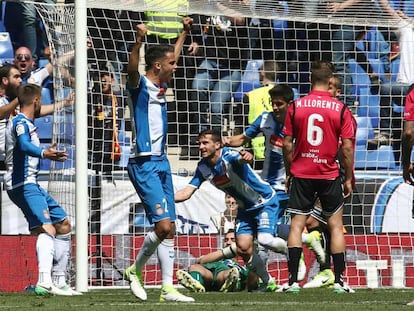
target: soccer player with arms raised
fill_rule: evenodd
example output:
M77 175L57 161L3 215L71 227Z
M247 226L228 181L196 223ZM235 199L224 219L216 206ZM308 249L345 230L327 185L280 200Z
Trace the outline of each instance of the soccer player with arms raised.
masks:
M307 95L297 100L290 106L285 120L283 150L288 187L290 194L287 211L291 212L291 226L288 238L288 258L289 282L283 285L280 291L285 292L299 292L300 288L297 282L297 276L299 261L302 251L302 244L301 235L315 202L315 198L319 197L323 213L327 218L327 223L331 236L331 242L330 246L334 267L335 280L334 291L338 293L354 292L343 280L343 273L345 269L345 242L342 219L344 199L352 193L353 164L354 160L353 143L355 136L354 124L350 110L340 101L332 97L328 90L334 76L334 68L331 63L323 61L317 61L312 64L311 73L312 91ZM341 139L342 164L345 172L344 181L342 185L337 161L338 155L338 146Z
M165 152L165 148L167 132L167 102L165 96L166 87L173 77L184 41L191 27L192 18L183 18L184 29L174 46L164 45L154 45L148 48L145 55L146 69L146 75L141 75L138 70L142 40L148 30L144 24L137 25L137 37L129 58L127 87L130 94L130 109L134 123L134 140L127 168L129 177L143 203L148 220L154 224L154 231L148 233L136 258L135 263L125 270L125 278L129 281L132 292L139 300L147 300L147 295L142 284L142 268L156 250L160 262L162 278L160 301L194 302L193 298L179 293L173 286L175 221L176 217L172 179L170 165Z

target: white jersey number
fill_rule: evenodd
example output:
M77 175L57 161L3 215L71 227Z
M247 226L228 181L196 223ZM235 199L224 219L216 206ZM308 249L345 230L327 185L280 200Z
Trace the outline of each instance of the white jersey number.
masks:
M324 121L323 117L319 114L313 114L308 117L307 135L307 141L313 146L318 146L322 143L323 139L323 132L322 128L316 125L315 126L315 121L322 122Z

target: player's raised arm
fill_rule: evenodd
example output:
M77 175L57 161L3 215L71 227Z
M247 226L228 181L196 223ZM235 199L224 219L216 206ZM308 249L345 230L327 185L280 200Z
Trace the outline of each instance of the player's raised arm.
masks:
M142 40L145 35L147 32L147 28L145 24L138 24L136 27L137 32L136 37L136 41L133 47L129 57L128 68L127 66L128 74L128 82L131 88L132 87L136 87L138 83L140 75L139 73L139 69L140 51L142 44Z
M183 23L184 27L182 32L181 32L180 36L177 40L175 44L174 53L176 62L178 62L185 40L190 30L192 25L193 19L189 17L185 17L184 19L183 17Z
M197 188L187 185L187 186L180 190L176 192L174 198L176 203L182 202L188 200L193 194L197 189Z

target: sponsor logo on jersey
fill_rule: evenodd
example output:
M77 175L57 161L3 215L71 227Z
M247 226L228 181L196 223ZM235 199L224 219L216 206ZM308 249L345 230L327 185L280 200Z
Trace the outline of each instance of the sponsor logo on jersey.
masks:
M23 124L19 124L16 126L16 130L17 136L19 136L25 133L24 126Z

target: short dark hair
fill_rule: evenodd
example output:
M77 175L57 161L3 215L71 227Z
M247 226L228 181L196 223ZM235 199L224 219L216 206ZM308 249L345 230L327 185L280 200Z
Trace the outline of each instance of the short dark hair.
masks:
M275 85L272 89L269 90L269 94L272 99L277 97L281 97L287 103L289 103L293 101L294 99L294 93L292 88L286 84L277 84L279 85Z
M7 78L11 77L10 76L10 72L13 68L17 70L19 69L13 64L6 64L0 67L0 82L1 84L1 80L6 77Z
M147 71L153 67L155 63L156 62L162 59L166 56L166 54L170 52L174 53L174 46L170 45L152 45L147 49L145 53L146 71Z
M221 142L222 140L221 134L218 130L212 129L207 129L200 132L198 138L204 137L211 134L213 142Z
M34 97L38 96L41 97L41 95L42 87L36 84L28 83L29 84L22 85L19 87L18 92L18 97L19 103L21 107L28 105L32 103Z

